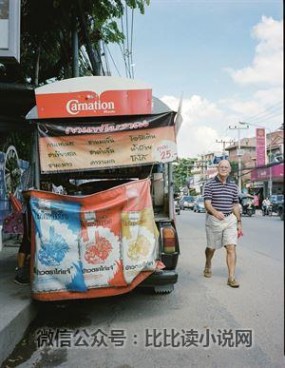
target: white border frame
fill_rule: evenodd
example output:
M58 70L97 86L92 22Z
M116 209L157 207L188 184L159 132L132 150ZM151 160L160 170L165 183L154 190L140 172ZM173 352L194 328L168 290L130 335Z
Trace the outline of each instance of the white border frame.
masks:
M0 63L8 60L14 59L20 63L20 25L21 5L20 0L9 0L9 9L8 40L8 48L0 48Z

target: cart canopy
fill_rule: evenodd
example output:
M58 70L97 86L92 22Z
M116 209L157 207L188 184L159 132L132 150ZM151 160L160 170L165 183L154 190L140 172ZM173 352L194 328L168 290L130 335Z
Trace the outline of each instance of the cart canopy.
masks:
M157 98L153 98L151 88L144 83L123 78L105 77L80 77L66 80L40 87L35 90L36 100L36 106L25 116L32 124L36 123L38 131L38 141L41 173L71 172L135 166L156 163L163 163L175 161L177 157L175 122L176 113Z

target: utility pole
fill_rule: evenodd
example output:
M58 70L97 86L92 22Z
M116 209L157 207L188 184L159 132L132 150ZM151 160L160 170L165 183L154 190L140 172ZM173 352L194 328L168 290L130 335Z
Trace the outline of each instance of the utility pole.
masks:
M228 144L232 143L234 141L232 140L227 141L225 140L216 140L216 143L222 143L223 145L223 152L222 150L223 155L223 159L225 159L225 152L226 154L225 149L225 145Z
M229 129L237 130L238 132L238 148L237 152L238 160L238 186L240 193L241 191L241 158L242 154L241 149L240 134L240 130L243 129L248 129L249 127L248 125L244 126L238 125L240 126L232 126L234 127L229 126Z
M272 152L272 134L273 134L272 130L268 127L257 124L243 122L239 122L239 124L243 125L247 125L247 127L252 126L262 128L265 130L268 129L270 137L269 146L269 155L267 155L267 144L266 142L266 147L267 165L269 165L269 173L268 188L269 196L273 195L272 194ZM266 138L267 140L267 136L266 134Z

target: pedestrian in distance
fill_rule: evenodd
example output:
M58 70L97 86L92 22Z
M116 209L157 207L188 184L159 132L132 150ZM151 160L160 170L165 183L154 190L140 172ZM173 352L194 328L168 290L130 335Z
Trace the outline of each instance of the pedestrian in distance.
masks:
M262 210L266 210L271 204L270 200L269 200L267 196L262 202Z
M256 210L259 206L259 196L256 194L254 194L253 204L254 204Z
M272 215L272 205L268 197L266 197L262 202L262 212L263 216L268 215Z
M20 285L24 285L29 283L29 275L30 253L30 240L28 226L28 212L27 207L23 205L19 199L12 193L9 193L9 198L11 205L12 211L4 220L4 225L3 229L5 233L13 234L17 234L17 240L21 239L21 243L18 251L17 258L16 276L15 277L14 282Z
M20 245L17 256L17 261L16 274L14 280L14 282L20 285L24 285L29 283L30 254L30 244L29 227L28 216L30 216L27 205L23 205L12 193L9 193L9 198L14 212L13 213L18 216L18 218L21 223L21 231L19 228L19 231L22 235L21 245Z
M24 231L19 250L18 249L17 259L16 276L15 274L14 282L19 285L24 285L29 284L30 280L29 276L30 270L30 237L28 225L28 213L24 211L22 215L23 217Z
M242 226L239 206L238 187L230 177L231 167L228 160L221 160L217 167L218 171L217 175L206 183L204 189L204 199L206 211L206 228L207 246L205 252L206 259L204 271L204 276L208 278L212 276L212 259L216 250L224 247L226 250L226 260L228 271L228 278L227 283L230 287L237 288L239 284L235 277L236 265L237 258L236 251L237 241L238 237L242 235Z

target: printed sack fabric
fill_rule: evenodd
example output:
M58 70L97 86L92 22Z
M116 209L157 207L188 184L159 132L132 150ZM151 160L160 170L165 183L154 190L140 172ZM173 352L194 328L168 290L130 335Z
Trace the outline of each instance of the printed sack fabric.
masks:
M150 181L147 179L130 182L89 196L75 197L40 191L29 191L30 201L34 226L34 233L32 245L34 267L33 268L33 292L77 291L82 292L95 288L116 287L123 287L130 285L140 272L155 270L158 250L158 233L154 219L150 190Z

